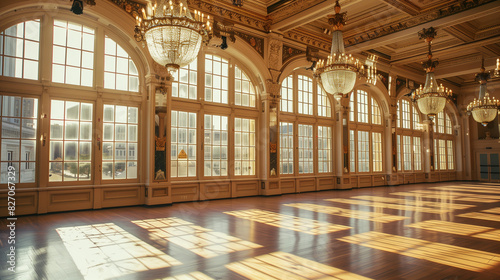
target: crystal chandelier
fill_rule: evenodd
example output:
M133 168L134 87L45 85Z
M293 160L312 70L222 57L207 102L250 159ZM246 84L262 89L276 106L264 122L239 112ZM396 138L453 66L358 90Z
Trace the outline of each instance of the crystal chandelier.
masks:
M136 17L135 38L138 42L144 40L146 41L151 57L159 64L165 66L171 73L193 61L198 55L202 42L208 42L208 33L211 29L210 22L210 17L200 12L195 10L193 16L187 6L186 0L161 0L153 4L149 2L146 9L142 8L142 15Z
M485 126L490 122L494 120L498 113L498 110L500 106L500 100L496 100L493 96L493 99L490 99L489 94L486 90L487 81L490 77L490 72L485 72L484 63L484 57L482 60L482 65L480 69L480 73L476 74L475 81L480 83L479 94L477 101L476 99L467 106L467 112L473 116L474 120L480 123ZM497 58L497 67L494 73L495 76L500 76L500 60Z
M430 27L429 29L424 29L418 33L420 39L424 39L428 44L428 60L422 63L426 72L426 78L425 85L418 88L413 92L412 99L416 102L419 109L422 113L427 115L431 118L434 118L439 112L443 111L449 96L451 97L452 91L446 88L441 84L439 86L435 78L434 71L439 63L438 61L432 61L431 42L437 34L434 28Z
M329 23L332 27L332 41L331 52L326 60L319 60L313 71L316 77L319 77L320 84L326 92L335 96L342 96L350 93L355 85L358 74L364 75L369 83L375 84L376 80L376 56L370 55L366 61L366 65L362 65L360 61L352 56L345 53L342 31L343 26L346 24L347 17L346 13L340 13L341 8L337 0L334 8L335 14L329 17Z

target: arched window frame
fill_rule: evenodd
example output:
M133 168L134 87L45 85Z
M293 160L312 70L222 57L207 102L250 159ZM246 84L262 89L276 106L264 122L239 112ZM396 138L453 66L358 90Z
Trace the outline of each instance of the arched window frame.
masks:
M287 95L287 99L281 101L281 106L286 102L287 110L280 110L280 124L291 124L293 128L293 134L289 141L292 141L292 149L285 151L288 153L293 151L293 172L283 173L282 165L286 164L290 165L288 154L284 157L280 156L280 176L284 177L295 176L308 176L320 174L333 174L333 142L334 120L331 118L332 114L332 98L328 94L324 93L318 83L312 76L310 72L303 70L296 70L284 77L281 84L282 99L284 90L293 95ZM307 100L311 102L306 105L313 108L311 114L307 114L299 113L299 92L298 88L299 76L303 80L307 78L311 83L311 93L312 97ZM307 143L312 143L312 147L307 148L303 145ZM291 103L293 110L287 111ZM313 166L312 171L310 167L311 161ZM308 170L313 172L304 172L304 170ZM280 142L280 149L283 147ZM279 139L284 139L285 135ZM308 135L303 134L307 131ZM290 82L293 84L290 88ZM307 152L307 156L303 155Z
M196 61L196 83L189 83L188 86L196 89L197 98L172 96L168 106L173 110L196 115L196 125L195 130L197 147L196 156L193 160L196 164L196 173L191 176L182 176L174 175L173 169L169 171L172 181L179 182L193 180L239 178L256 178L258 174L258 127L260 98L259 89L255 86L257 81L248 67L236 58L216 49L209 48L200 52ZM220 58L227 63L228 71L226 77L228 82L227 93L227 104L205 100L205 73L207 55ZM248 79L255 95L255 106L236 105L236 68L240 70ZM227 119L227 128L216 129L227 134L227 144L214 145L210 143L205 133L214 133L213 129L209 129L205 123L207 116L213 118ZM227 146L227 159L223 161L212 157L214 148L222 149ZM216 173L213 165L210 166L211 170L207 169L209 163L224 164L224 172ZM173 167L174 161L179 161L178 156L171 153L168 160ZM239 158L241 150L248 150L250 159ZM236 129L236 122L246 123L248 119L248 129L243 127ZM250 144L243 143L240 137L247 137ZM168 122L167 131L171 131L173 125ZM205 161L205 156L210 156L208 157ZM234 127L235 129L228 129Z
M384 117L380 106L380 102L375 94L368 89L364 88L356 88L350 93L349 100L349 141L350 163L349 167L351 174L372 174L381 173L385 171L384 162L384 126L382 125ZM361 99L362 103L358 103L358 99Z
M408 97L404 97L398 100L398 107L397 111L398 115L397 124L396 142L397 148L397 170L404 173L423 172L423 137L424 133L421 127L420 120L421 122L421 115L414 103Z
M140 124L143 89L140 84L138 92L123 91L103 88L104 72L103 62L104 54L104 38L108 35L127 52L131 60L137 65L137 61L141 61L139 56L127 40L122 39L124 35L119 35L113 30L98 22L85 18L76 18L69 12L60 12L53 15L48 13L40 17L38 12L33 9L33 17L29 16L29 7L22 22L33 20L39 20L40 24L39 41L39 48L38 75L37 79L31 80L0 75L0 80L13 82L18 84L18 88L13 95L25 98L32 97L38 100L38 111L42 113L42 107L46 113L42 118L47 118L50 124L52 102L56 100L92 104L92 119L83 121L87 123L91 123L93 131L102 131L103 108L104 104L119 106L135 107L138 112L137 121L140 133L143 128ZM53 37L54 31L54 20L58 20L76 23L94 30L94 35L91 43L93 47L92 68L92 83L86 86L52 82L52 72L54 45ZM84 185L98 183L104 185L122 182L131 183L139 182L141 175L140 168L133 179L117 179L102 181L102 173L96 171L95 165L102 164L102 134L92 133L91 139L77 139L79 147L82 142L91 143L92 147L90 159L76 160L81 164L90 160L90 180L64 180L58 181L51 180L48 172L49 166L50 150L48 156L38 152L29 161L35 165L36 171L36 181L32 183L20 183L17 187L32 186L45 183L49 186L65 186L69 182L73 185ZM40 125L35 138L44 140L36 141L36 150L41 149L41 145L50 146L51 140L50 125L47 131ZM4 30L21 22L17 16L12 14L6 16L0 29ZM137 159L132 161L126 160L125 164L133 163L133 161L143 162L145 155L140 147L145 144L138 142L133 142L140 146L134 151L139 154ZM144 68L140 62L137 69L139 80L142 81L144 76ZM37 88L43 83L46 88L54 94L44 95ZM42 122L40 115L36 115L37 124ZM101 94L96 95L97 88Z

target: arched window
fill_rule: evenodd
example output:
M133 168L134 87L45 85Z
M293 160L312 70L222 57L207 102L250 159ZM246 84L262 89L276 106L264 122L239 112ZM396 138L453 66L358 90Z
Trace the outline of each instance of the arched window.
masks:
M293 105L294 97L293 99L294 94L293 87L293 76L291 75L286 78L283 81L281 85L281 99L280 110L283 112L293 112Z
M38 71L39 67L39 52L40 30L40 21L37 19L19 23L8 28L0 33L0 75L4 76L36 80L39 79Z
M20 88L31 88L35 83L25 83L23 79L38 80L42 77L53 82L50 86L67 93L66 97L62 95L46 97L35 92L27 92L21 96L2 96L2 165L15 165L20 174L19 183L30 183L34 185L39 178L46 178L48 185L61 185L71 181L75 184L87 184L96 178L104 184L112 183L116 180L138 180L139 144L139 104L142 98L138 94L133 98L119 100L103 95L102 102L97 102L94 87L100 86L106 89L106 94L114 90L139 91L139 71L127 51L110 36L104 26L90 27L85 24L48 16L41 19L35 19L16 24L0 32L0 75L19 78ZM37 130L39 104L49 104L47 115L42 116L49 122L48 128L40 127L41 131ZM52 61L39 60L40 45L49 47L52 54ZM94 71L97 52L103 54L105 68L99 74ZM39 162L46 162L48 173L35 179L35 171ZM48 157L35 153L39 145L47 145L49 149ZM92 164L97 158L102 170L100 174L94 174ZM11 135L7 129L7 122L14 132L19 131L19 136ZM39 69L53 69L42 73ZM105 32L95 32L99 28ZM104 82L97 86L96 81Z
M422 134L420 122L420 115L416 107L412 104L410 100L403 98L398 101L398 109L397 113L398 117L397 121L398 127L396 138L397 150L397 167L399 171L410 172L422 171Z
M283 80L281 86L281 91L280 138L280 174L287 175L316 174L314 173L329 173L333 172L332 158L332 131L333 121L331 118L331 105L328 97L317 83L309 76L307 72L295 71ZM293 108L297 108L296 112Z
M128 91L138 92L139 88L139 80L137 67L126 51L112 39L105 35L105 45L104 49L105 53L104 60L104 88Z
M349 127L350 169L351 173L383 172L383 151L382 146L383 134L382 118L380 108L376 100L367 92L363 90L357 90L350 95L350 108L349 119L351 123Z
M331 118L331 108L330 101L325 91L318 84L317 88L317 92L320 93L317 95L318 111L318 116Z
M179 70L173 85L172 96L170 129L171 133L170 160L171 169L170 176L176 180L187 178L194 179L208 177L256 176L257 148L257 120L259 113L256 107L257 101L256 89L243 66L238 64L233 58L219 56L215 54L200 53L197 60ZM204 92L204 99L199 101L196 97L196 91ZM183 99L192 99L188 104ZM200 104L205 104L202 112ZM202 150L198 150L197 146L203 146ZM199 167L196 162L204 162ZM201 158L197 155L201 152ZM231 76L234 80L230 82Z
M53 49L52 72L52 82L91 87L93 86L95 34L95 30L84 25L63 20L55 19L53 26Z

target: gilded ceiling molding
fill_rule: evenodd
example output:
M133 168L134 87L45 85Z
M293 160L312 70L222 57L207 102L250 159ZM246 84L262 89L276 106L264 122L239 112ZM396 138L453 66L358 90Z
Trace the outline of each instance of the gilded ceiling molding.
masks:
M283 45L282 54L282 64L286 63L284 62L286 61L292 57L303 54L305 54L305 51L301 50L285 45Z
M270 13L269 16L272 20L275 23L283 20L295 14L308 9L315 5L319 4L325 1L326 0L298 0L288 5L277 11ZM332 15L333 13L333 7L332 9Z
M437 10L422 14L423 15L416 16L405 21L401 21L397 23L394 23L387 26L375 28L358 36L344 38L346 47L358 44L367 41L397 32L416 26L435 20L455 14L478 7L485 4L496 1L497 0L465 0Z
M318 48L325 51L330 52L331 44L327 37L326 37L322 39L318 39L308 35L301 33L293 31L288 31L283 34L284 38L288 38L294 41L297 41L305 44L311 46Z
M216 3L219 1L213 1L207 2L199 0L186 0L191 10L196 9L206 13L210 14L215 17L222 17L227 20L247 26L258 30L267 32L271 25L271 21L264 17L257 14L247 15L233 11L229 9L222 6L223 3Z

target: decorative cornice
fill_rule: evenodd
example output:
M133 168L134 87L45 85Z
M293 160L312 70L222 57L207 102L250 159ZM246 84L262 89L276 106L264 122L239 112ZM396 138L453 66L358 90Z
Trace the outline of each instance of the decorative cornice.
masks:
M286 38L303 43L307 45L315 47L325 51L329 52L331 47L331 42L330 42L325 38L320 39L301 33L294 31L286 31L283 36Z
M283 45L282 52L282 64L283 64L290 58L295 56L300 55L305 53L305 51L301 50L285 45Z
M207 2L200 0L187 0L187 4L189 5L190 9L196 8L196 9L212 15L222 17L226 20L241 24L261 31L268 31L271 25L271 21L265 17L257 14L245 14L238 12L236 12L224 6L227 4L223 3L216 3L219 1L213 1Z

